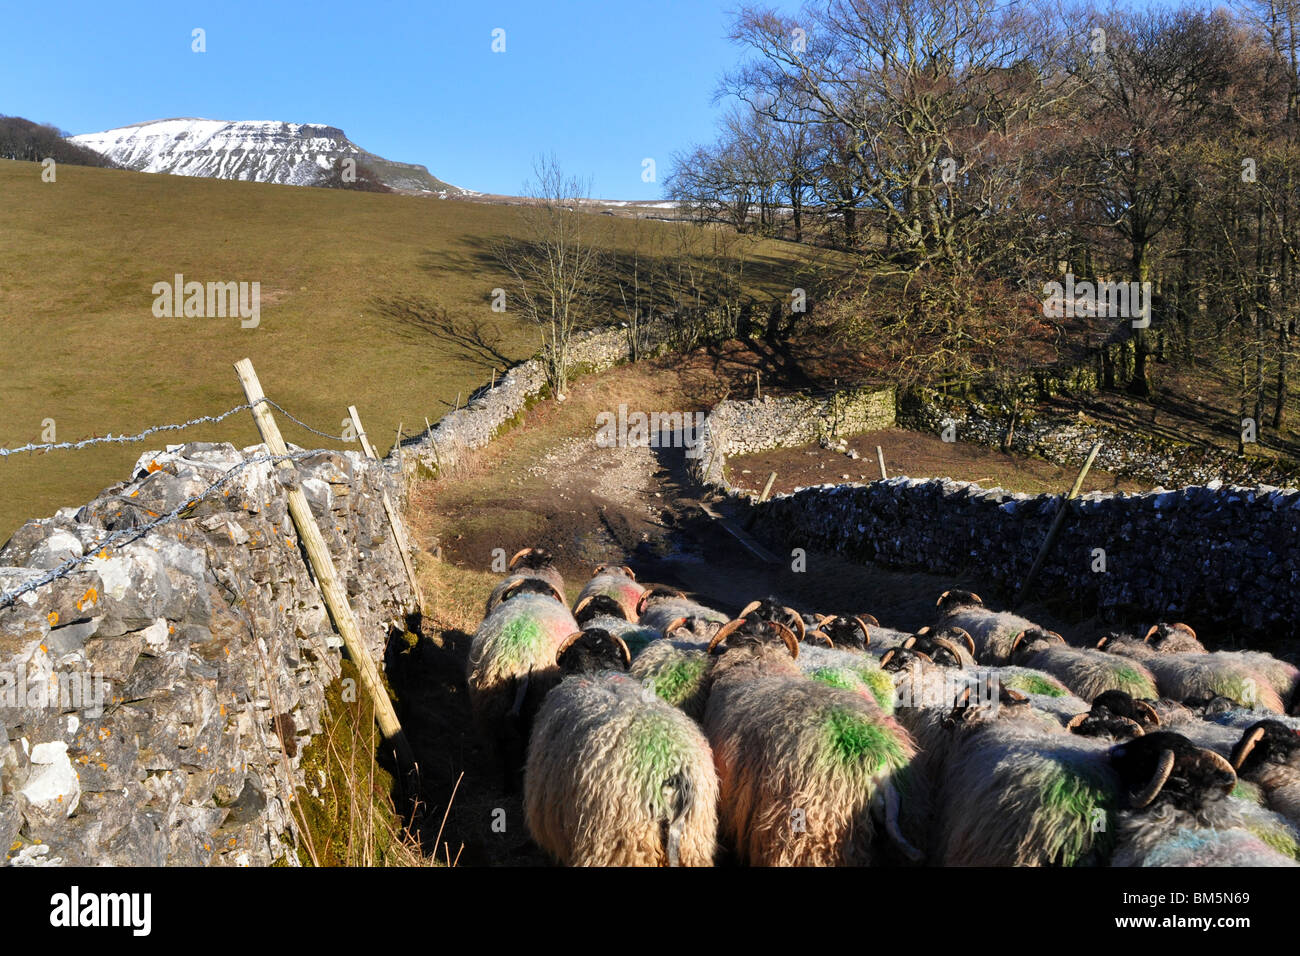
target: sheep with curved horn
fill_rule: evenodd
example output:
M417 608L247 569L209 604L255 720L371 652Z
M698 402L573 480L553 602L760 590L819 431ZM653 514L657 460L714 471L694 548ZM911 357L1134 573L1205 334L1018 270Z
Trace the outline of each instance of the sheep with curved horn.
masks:
M885 834L902 853L918 856L899 830L900 799L892 778L916 753L909 735L866 696L806 679L796 664L801 648L793 633L779 622L740 618L723 627L710 642L709 690L703 726L713 748L720 779L720 819L722 831L743 862L758 865L837 865L869 863L886 856Z
M705 644L716 631L729 620L726 615L692 600L676 589L657 585L646 590L639 599L636 609L638 623L661 633L680 619L686 619L689 632L699 644ZM684 639L688 636L684 633L678 635L679 639Z
M806 633L806 627L801 615L789 607L781 605L772 597L752 601L741 610L738 618L755 618L761 620L777 621L792 631L800 641L804 640Z
M628 620L635 620L637 616L637 603L646 589L636 581L634 573L627 566L599 565L594 570L592 576L584 585L574 606L575 617L579 617L585 604L599 595L613 600L622 610L622 616Z
M1091 701L1104 691L1117 690L1139 698L1153 698L1157 696L1157 680L1141 662L1090 648L1070 647L1059 634L1036 627L1015 635L1011 647L1011 663L1046 672L1056 677L1076 695L1086 701Z
M660 637L659 632L628 619L624 615L624 608L615 598L603 594L596 594L578 602L574 616L580 626L585 630L596 628L607 631L624 641L634 658L652 642Z
M651 693L626 673L630 651L614 634L593 629L570 635L557 652L557 663L566 676L548 695L537 717L529 746L524 782L526 824L536 843L565 866L712 866L716 848L718 783L712 752L698 725Z
M1295 825L1300 826L1300 733L1278 720L1266 719L1258 721L1246 729L1232 750L1230 760L1239 776L1259 787L1269 807L1286 817Z
M506 592L518 588L519 582L532 579L546 582L560 597L561 602L564 603L564 579L555 566L553 555L547 550L539 548L527 548L519 551L512 557L507 568L509 574L496 585L487 600L485 611L489 615L503 599Z
M1109 635L1099 643L1106 653L1140 662L1155 679L1159 695L1178 701L1209 700L1218 697L1226 698L1241 706L1262 709L1280 714L1284 712L1283 700L1271 681L1251 664L1250 659L1235 652L1161 652L1150 644L1125 635Z
M1013 613L993 611L985 607L979 595L969 591L953 589L944 592L936 603L940 616L935 626L959 627L970 635L975 645L975 656L980 664L996 666L1010 663L1011 646L1017 634L1038 627L1035 623Z
M472 716L480 735L494 749L504 768L507 789L514 789L522 764L532 718L545 696L560 678L555 662L556 651L567 636L579 628L562 599L543 579L527 579L515 582L475 631L467 660L468 695Z

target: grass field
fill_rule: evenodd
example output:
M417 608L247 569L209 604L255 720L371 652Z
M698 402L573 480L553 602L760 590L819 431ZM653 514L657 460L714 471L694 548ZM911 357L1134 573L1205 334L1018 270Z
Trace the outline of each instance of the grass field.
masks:
M508 282L489 254L493 240L520 232L520 207L60 166L55 183L42 183L38 164L0 161L0 447L42 441L43 421L53 418L58 442L121 433L226 410L244 400L231 363L251 356L268 396L324 431L338 433L348 404L356 404L381 454L391 446L399 421L407 433L433 421L498 368L532 355L540 342L535 326L489 310L490 292ZM122 477L141 452L169 441L226 440L245 446L258 440L250 416L241 414L221 424L157 436L139 444L0 459L0 543L29 517L44 517L61 506L79 505ZM152 285L179 272L188 280L261 282L261 319L258 328L242 329L238 318L154 318ZM787 291L795 246L766 241L753 249L755 292ZM481 322L482 339L432 332L428 319L436 306L467 328ZM598 224L609 247L626 248L631 221L602 216ZM309 446L328 443L281 420L286 440Z

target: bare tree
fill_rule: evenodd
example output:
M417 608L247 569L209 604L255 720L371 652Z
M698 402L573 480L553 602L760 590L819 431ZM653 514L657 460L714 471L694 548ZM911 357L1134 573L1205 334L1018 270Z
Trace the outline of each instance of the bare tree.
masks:
M602 247L596 240L599 218L581 209L590 197L590 182L566 175L554 154L539 158L534 165L534 180L526 189L527 202L522 213L523 233L495 246L494 257L512 276L514 302L541 331L548 381L557 398L567 391L572 336L588 320L598 297L597 285L602 265Z

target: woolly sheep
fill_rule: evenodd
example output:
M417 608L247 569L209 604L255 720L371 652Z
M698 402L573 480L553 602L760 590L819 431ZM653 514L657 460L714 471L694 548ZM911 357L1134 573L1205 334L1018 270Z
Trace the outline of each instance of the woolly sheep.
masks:
M708 697L703 726L713 748L720 781L720 824L742 862L758 865L827 865L864 864L881 859L886 852L877 836L876 815L883 815L887 832L909 852L898 828L899 800L891 779L916 753L911 738L867 696L807 679L798 668L799 645L791 631L778 623L740 619L725 626L711 641Z
M556 652L567 637L579 628L568 608L551 594L515 593L495 607L477 628L471 643L467 665L468 696L473 719L479 732L501 759L508 789L512 790L524 756L531 721L547 692L559 681L559 672L555 663Z
M537 548L522 549L512 557L507 568L510 573L495 586L486 603L485 613L490 614L507 595L517 589L521 583L531 580L543 581L551 587L559 600L564 604L564 584L563 577L555 566L553 557L549 551Z
M1177 701L1202 700L1218 696L1225 697L1243 706L1260 708L1281 714L1284 709L1282 699L1268 679L1237 654L1229 652L1198 653L1177 652L1163 653L1127 635L1111 635L1100 642L1104 652L1140 662L1155 679L1159 694Z
M529 744L524 786L525 821L536 843L563 864L575 866L710 866L716 850L718 783L710 747L696 724L624 673L631 655L614 634L597 630L572 635L560 649L556 660L567 676L548 695L537 717Z
M707 693L705 677L708 661L705 645L699 643L689 634L682 640L674 632L651 642L634 657L630 671L631 676L649 688L667 703L682 710L689 717L698 721L703 716Z
M1080 698L1090 701L1106 690L1117 690L1139 698L1153 698L1157 696L1157 681L1151 672L1138 661L1121 657L1091 648L1077 648L1067 645L1059 635L1036 627L1018 634L1012 641L1011 663L1043 671L1055 676Z
M1269 807L1283 815L1294 824L1300 825L1300 737L1294 729L1280 721L1265 719L1257 722L1245 730L1233 749L1230 760L1240 777L1260 787Z
M726 615L689 599L682 592L661 586L654 586L643 593L636 607L639 623L661 633L683 626L677 622L684 620L686 628L700 644L705 644L728 619Z
M950 590L942 594L936 604L941 614L936 626L960 627L970 635L975 645L975 657L981 664L998 666L1010 663L1011 646L1017 634L1038 626L1027 619L1009 612L997 612L984 607L982 599L972 591Z
M659 632L627 619L621 606L615 599L606 595L594 595L589 599L579 602L574 617L584 630L595 629L605 630L623 640L634 657L647 647L650 642L660 637Z
M637 615L636 606L645 589L636 582L634 573L625 566L600 565L594 569L592 577L584 585L574 606L575 617L580 617L584 604L597 596L603 596L613 600L622 610L622 616L629 620L634 620Z

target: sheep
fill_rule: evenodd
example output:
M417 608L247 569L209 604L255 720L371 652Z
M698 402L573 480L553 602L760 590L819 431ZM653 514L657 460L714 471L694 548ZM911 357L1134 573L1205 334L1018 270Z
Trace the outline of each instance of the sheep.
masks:
M560 601L564 603L564 584L563 577L555 566L552 554L547 550L538 548L522 549L512 557L507 568L510 573L497 584L487 599L485 613L490 614L501 601L518 586L520 582L532 579L542 580L551 586Z
M674 589L656 585L642 594L635 608L639 623L662 633L681 618L686 620L686 629L701 644L705 644L728 619L726 615L691 600L681 592ZM678 635L684 639L686 635Z
M1260 787L1268 806L1300 826L1300 735L1288 725L1277 720L1265 719L1257 722L1246 729L1233 749L1230 760L1239 776Z
M669 704L680 709L689 717L698 721L703 716L707 693L705 678L708 660L704 645L697 642L691 633L680 630L673 630L650 642L634 657L630 670L631 675Z
M1117 740L1124 740L1141 735L1162 725L1155 707L1120 690L1107 690L1098 695L1093 701L1090 710L1078 714L1068 722L1067 726L1073 733L1096 737L1107 737Z
M815 619L815 627L806 631L805 640L815 636L826 639L832 647L859 650L867 650L871 643L870 626L879 626L875 618L870 616L842 616L818 615Z
M1300 683L1300 669L1267 653L1254 651L1207 651L1187 624L1161 622L1151 627L1141 643L1129 635L1111 634L1098 644L1108 652L1142 660L1156 677L1162 694L1179 700L1226 697L1241 705L1257 707L1284 714L1288 702L1293 701Z
M893 679L874 656L858 651L846 650L839 647L827 647L807 641L801 644L797 661L800 671L810 678L826 684L869 694L886 714L893 714L896 693Z
M756 618L760 620L777 621L791 630L799 641L803 641L806 635L806 627L802 616L791 608L780 604L773 598L753 600L740 611L739 618Z
M535 578L520 584L484 618L473 636L467 662L467 687L472 716L481 737L492 747L502 763L507 791L515 789L532 718L547 693L558 681L560 674L554 661L558 649L567 636L579 628L565 604L551 593L537 593L526 590L533 586L549 591L551 585Z
M1099 644L1105 652L1140 662L1155 679L1159 694L1177 701L1204 700L1218 696L1225 697L1243 706L1260 708L1280 714L1284 711L1282 698L1267 678L1249 664L1249 659L1230 652L1163 652L1128 635L1107 635Z
M600 565L594 569L592 576L583 587L574 608L575 617L579 617L585 603L597 596L603 596L614 600L623 610L622 616L629 620L635 619L637 602L646 589L636 582L634 573L627 566Z
M1011 663L1043 671L1055 676L1080 698L1090 701L1106 690L1119 690L1138 698L1153 698L1157 696L1157 680L1139 661L1124 658L1092 648L1077 648L1067 645L1059 635L1036 627L1016 635L1011 646Z
M634 657L647 647L650 642L660 637L659 632L631 621L625 617L625 609L615 598L602 594L598 594L578 602L574 616L579 625L585 630L597 628L607 631L623 640Z
M948 865L1071 865L1104 863L1114 853L1117 824L1123 829L1122 846L1112 861L1124 866L1138 863L1157 846L1156 838L1173 823L1185 829L1233 822L1232 809L1221 802L1236 783L1235 772L1220 755L1197 747L1180 735L1157 730L1112 747L1106 741L1070 734L1045 734L1013 721L984 721L968 731L945 766L936 831L936 863ZM1160 822L1155 826L1142 816L1153 813Z
M924 652L934 663L947 667L963 667L972 668L976 665L974 641L968 633L959 627L946 624L936 629L924 626L902 646Z
M626 674L631 652L615 635L595 629L571 635L557 652L556 661L566 676L545 698L530 739L524 781L525 822L535 842L563 865L578 866L711 866L716 852L718 781L709 744L696 724L679 711L663 702Z
M1009 612L997 612L984 607L981 598L973 592L961 590L949 590L942 594L937 603L940 615L937 626L960 627L972 637L976 648L975 657L981 664L998 666L1010 663L1011 646L1017 634L1037 627L1033 622Z
M720 825L742 862L758 865L840 865L880 860L887 851L876 838L875 812L883 813L886 831L905 853L916 855L898 830L899 798L890 778L915 755L911 737L866 696L806 679L796 664L801 648L791 631L778 622L740 619L725 625L710 642L709 688L703 726L713 748L720 781Z

